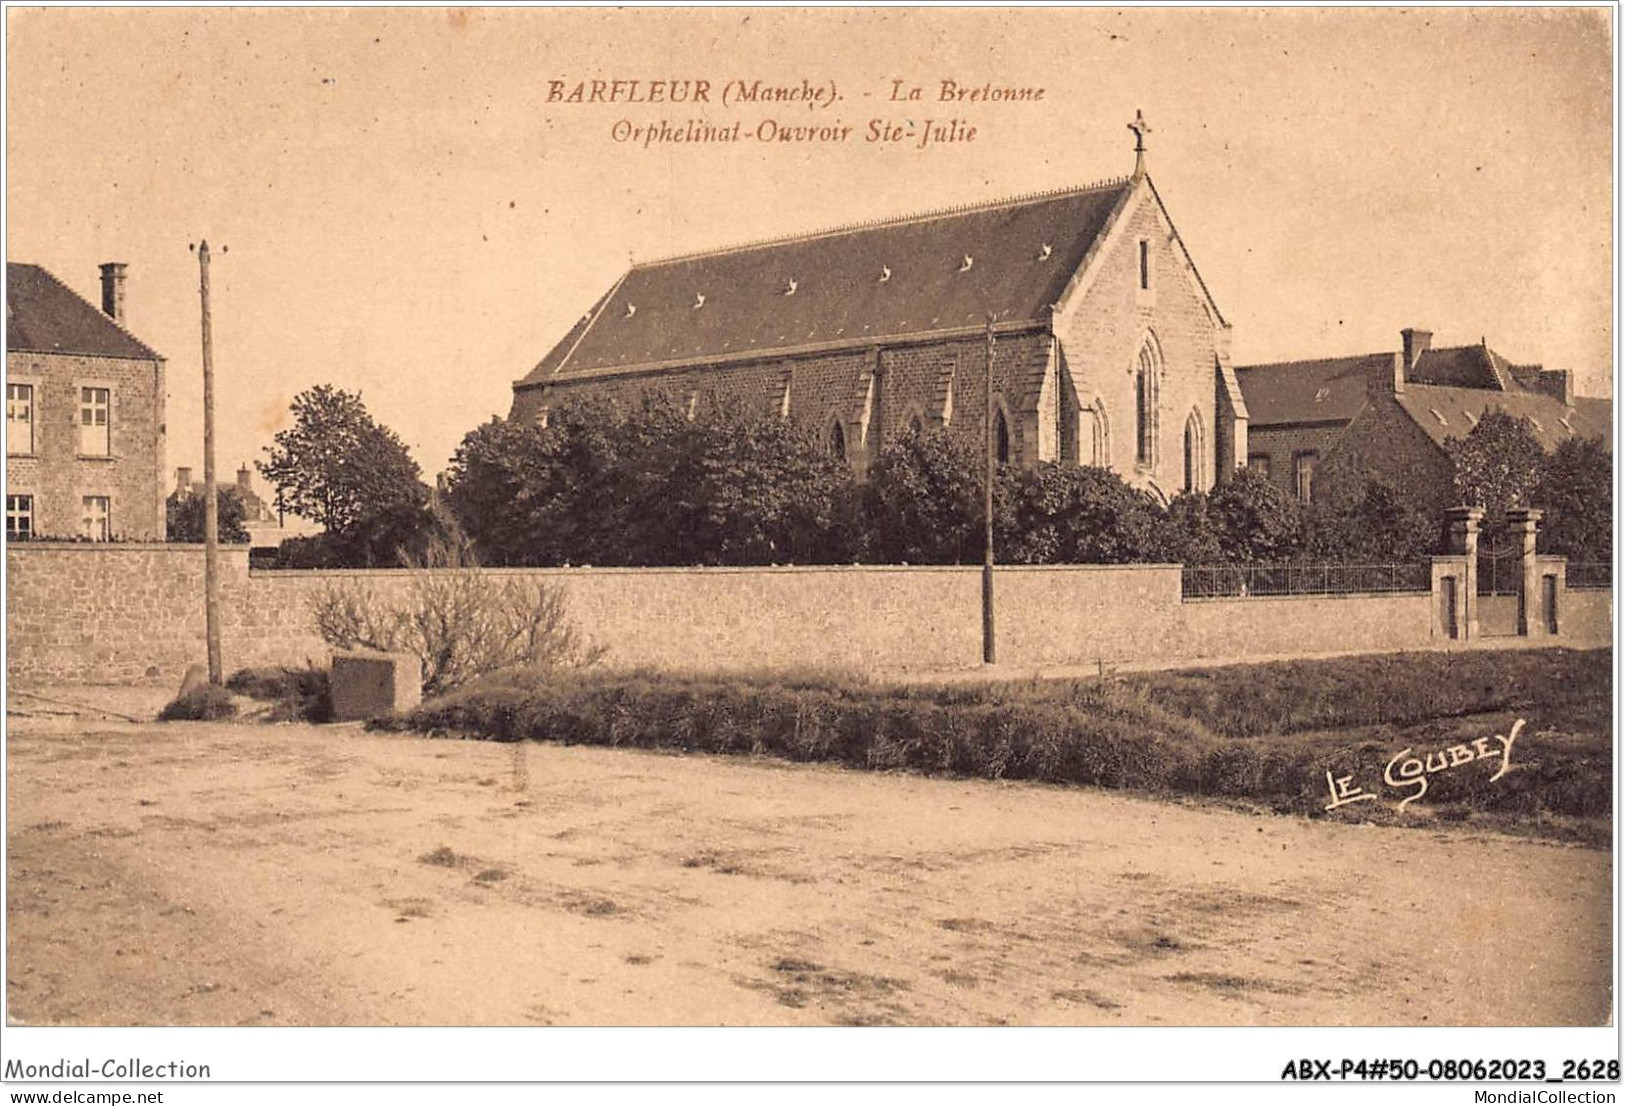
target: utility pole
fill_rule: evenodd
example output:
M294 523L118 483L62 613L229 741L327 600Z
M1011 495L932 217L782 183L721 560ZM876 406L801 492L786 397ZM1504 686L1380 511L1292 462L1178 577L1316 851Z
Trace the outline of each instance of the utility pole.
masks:
M995 640L993 578L994 550L994 481L996 460L994 423L993 376L995 338L993 326L994 316L990 313L987 318L986 333L984 488L984 556L982 576L983 652L984 664L995 664Z
M218 506L215 467L214 428L214 386L209 271L209 248L205 239L199 246L202 351L204 412L204 486L205 602L207 654L209 682L215 686L223 683L220 631L220 596L218 554Z

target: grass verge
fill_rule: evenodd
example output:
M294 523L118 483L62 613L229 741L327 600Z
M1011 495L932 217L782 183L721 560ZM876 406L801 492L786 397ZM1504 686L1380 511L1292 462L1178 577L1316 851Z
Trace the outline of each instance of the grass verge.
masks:
M1284 662L1088 679L941 685L895 685L805 674L782 680L584 671L549 678L494 675L427 704L387 725L501 741L529 740L833 762L854 767L1097 786L1247 801L1281 811L1322 816L1329 800L1327 774L1351 777L1381 800L1339 808L1336 817L1390 819L1395 802L1412 792L1384 785L1384 770L1405 747L1419 758L1510 731L1514 719L1525 719L1505 776L1491 780L1499 761L1465 763L1429 774L1427 796L1410 807L1448 819L1607 819L1611 808L1611 651L1550 650L1438 652Z

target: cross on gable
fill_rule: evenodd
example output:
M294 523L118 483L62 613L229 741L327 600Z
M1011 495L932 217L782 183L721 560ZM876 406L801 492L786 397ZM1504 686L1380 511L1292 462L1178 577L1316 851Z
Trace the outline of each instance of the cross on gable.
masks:
M1145 120L1141 111L1137 109L1134 121L1128 124L1128 128L1135 133L1135 149L1136 159L1134 173L1136 178L1145 175L1145 138L1151 132L1151 128Z
M1135 153L1141 153L1145 152L1145 136L1152 132L1149 124L1144 120L1142 112L1137 108L1134 121L1127 125L1129 129L1135 132L1136 140Z

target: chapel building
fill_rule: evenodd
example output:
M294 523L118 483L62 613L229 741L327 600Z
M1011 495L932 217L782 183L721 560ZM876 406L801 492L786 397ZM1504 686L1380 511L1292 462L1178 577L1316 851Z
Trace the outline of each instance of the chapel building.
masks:
M1048 462L1106 467L1166 500L1184 489L1205 490L1247 458L1247 410L1230 361L1230 327L1207 289L1145 167L1145 121L1135 117L1136 167L1127 179L633 265L515 388L511 418L545 423L550 412L580 396L631 404L641 391L660 390L694 412L709 404L741 401L805 425L862 476L880 450L907 432L941 428L977 447L984 440L990 328L994 446L1001 461L1024 465Z

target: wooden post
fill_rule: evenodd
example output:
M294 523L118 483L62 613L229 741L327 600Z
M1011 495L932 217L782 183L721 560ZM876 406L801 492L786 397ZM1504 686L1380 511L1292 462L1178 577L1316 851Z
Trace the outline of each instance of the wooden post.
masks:
M986 331L985 417L984 526L984 559L982 576L983 664L994 664L996 660L993 579L994 549L994 484L996 460L995 451L996 437L994 429L993 373L995 340L992 315L988 315Z
M218 507L215 468L214 429L214 389L209 272L209 248L205 240L199 246L204 415L204 486L205 602L207 656L210 684L223 684L220 632L220 609L218 550Z

